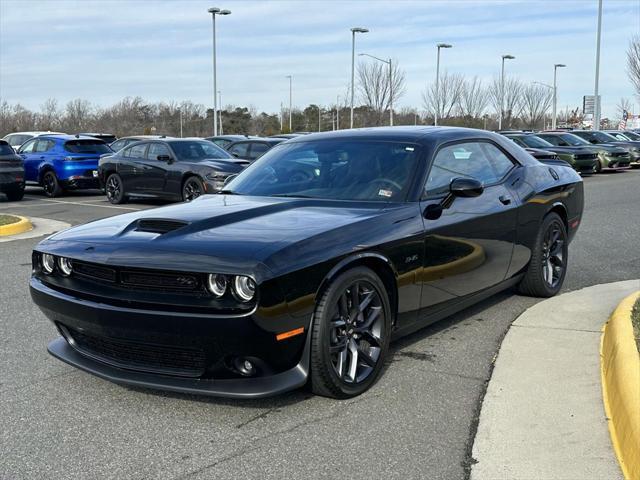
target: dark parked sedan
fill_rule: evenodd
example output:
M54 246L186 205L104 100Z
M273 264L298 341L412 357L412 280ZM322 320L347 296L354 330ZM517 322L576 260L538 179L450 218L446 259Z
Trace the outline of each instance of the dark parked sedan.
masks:
M579 147L588 148L598 155L596 166L596 172L600 172L603 170L619 170L629 168L630 158L629 153L626 149L610 144L593 144L581 137L573 134L573 132L555 131L546 131L535 134L540 138L556 146L569 147Z
M254 161L276 145L286 140L285 138L257 138L255 139L247 139L235 142L226 147L227 150L233 157L251 162Z
M25 173L24 164L22 158L16 154L14 150L8 142L4 140L0 140L0 193L4 193L7 197L9 201L17 201L23 198L25 186Z
M243 169L243 165L236 161L224 150L205 140L179 139L159 139L136 142L114 154L99 160L98 175L101 185L105 189L108 200L114 204L124 203L130 197L149 197L183 201L190 201L205 193L214 193L221 189L227 177L238 173Z
M33 300L54 323L62 336L48 344L50 353L73 366L117 383L192 393L248 398L275 394L309 384L315 393L341 399L358 395L373 385L389 356L389 342L514 285L525 295L548 297L560 292L567 270L569 246L580 224L583 208L583 182L572 168L542 164L505 137L481 130L439 127L399 127L350 130L309 135L277 145L230 182L220 194L200 197L193 202L108 218L68 229L45 240L35 247L30 285Z
M253 138L259 138L257 137L251 137L247 135L220 135L218 136L205 138L205 140L211 141L218 146L226 150L231 144L235 142Z

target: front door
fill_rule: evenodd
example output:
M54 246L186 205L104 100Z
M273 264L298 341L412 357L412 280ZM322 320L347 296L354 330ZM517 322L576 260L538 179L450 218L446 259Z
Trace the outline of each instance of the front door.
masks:
M425 186L423 198L421 205L425 230L424 246L425 250L422 274L422 314L432 313L452 302L458 301L467 296L498 284L505 279L515 242L517 217L517 200L507 185L509 177L518 167L518 163L494 143L486 140L467 141L443 145L435 154ZM450 197L442 204L449 194L449 186L453 178L472 178L481 182L485 189L478 197ZM446 205L438 210L438 205Z
M38 156L34 153L34 149L37 138L33 138L22 145L19 151L19 155L23 158L24 162L25 172L25 180L32 182L38 182L38 168L39 162Z

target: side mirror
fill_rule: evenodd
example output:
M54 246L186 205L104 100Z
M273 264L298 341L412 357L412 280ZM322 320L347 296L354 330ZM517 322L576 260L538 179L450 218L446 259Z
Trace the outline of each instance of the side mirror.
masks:
M236 152L232 152L231 155L235 158L239 158L239 154Z
M172 161L172 157L168 155L166 155L162 154L164 155L158 155L157 158L158 161L166 162L167 163L171 163Z
M449 189L451 194L455 197L471 198L483 194L484 188L481 182L472 178L455 178L451 181Z
M230 174L224 181L223 186L226 186L227 184L238 176L238 174Z

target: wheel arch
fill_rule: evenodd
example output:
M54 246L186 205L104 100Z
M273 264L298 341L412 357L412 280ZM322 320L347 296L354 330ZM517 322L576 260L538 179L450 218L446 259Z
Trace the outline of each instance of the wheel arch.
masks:
M566 231L569 232L569 227L568 214L567 207L561 202L555 202L552 206L548 211L545 216L553 212L554 213L558 214L561 218L565 226Z
M46 163L41 165L38 168L38 175L37 179L39 185L40 183L41 186L43 177L46 173L50 171L54 172L55 175L56 173L54 166L48 163Z
M316 298L320 298L333 279L342 273L355 267L362 266L369 268L378 276L386 288L392 312L392 322L395 326L398 309L398 289L397 280L398 276L392 262L385 256L379 253L373 252L362 252L348 256L343 259L334 266L325 277L321 283L316 293Z

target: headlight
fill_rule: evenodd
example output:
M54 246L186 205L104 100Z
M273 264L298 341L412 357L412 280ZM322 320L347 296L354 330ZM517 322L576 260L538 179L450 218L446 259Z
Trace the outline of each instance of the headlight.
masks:
M69 276L72 272L72 264L70 259L64 257L60 257L58 260L58 265L61 272L64 276Z
M221 297L226 291L228 283L227 277L225 275L215 274L209 274L207 278L207 287L210 292L217 297Z
M211 171L213 172L207 173L205 177L210 180L218 181L222 181L226 178L227 174L215 171Z
M53 273L55 266L55 258L53 255L44 253L42 256L42 264L43 270L46 274L50 274Z
M234 293L238 299L244 302L250 301L255 295L256 285L253 279L249 277L245 276L236 276L234 280L233 289Z

